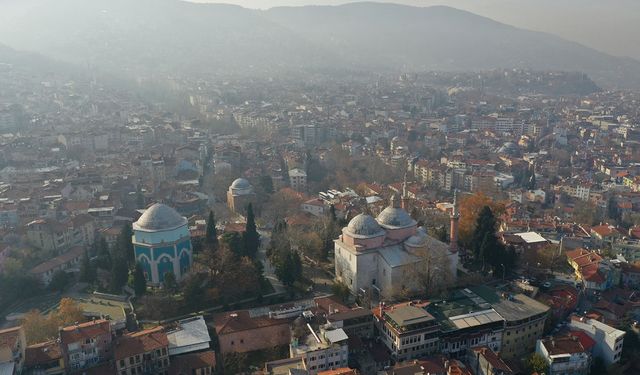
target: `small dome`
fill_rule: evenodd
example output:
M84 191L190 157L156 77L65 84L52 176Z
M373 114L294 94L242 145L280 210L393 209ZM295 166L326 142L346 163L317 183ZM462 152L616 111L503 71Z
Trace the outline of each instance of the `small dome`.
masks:
M377 218L378 223L383 226L396 227L407 227L417 224L404 209L395 207L389 206L380 213Z
M250 183L245 179L243 178L239 178L235 180L234 180L232 184L231 183L231 188L236 189L247 189L251 187Z
M187 224L187 219L179 214L176 210L164 204L156 203L147 209L134 224L134 229L149 230L153 230L155 231L172 229Z
M405 244L411 247L419 247L423 245L424 245L427 235L426 230L422 227L421 227L417 229L416 234L408 238L405 242Z
M359 214L352 219L349 223L347 227L347 231L355 235L367 236L371 236L379 234L383 230L372 216L363 214Z

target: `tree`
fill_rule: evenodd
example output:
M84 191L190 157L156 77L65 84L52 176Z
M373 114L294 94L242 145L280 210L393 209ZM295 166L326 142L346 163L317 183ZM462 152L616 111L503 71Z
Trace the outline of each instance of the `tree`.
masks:
M535 169L533 165L532 164L530 171L530 175L527 186L528 190L535 190L536 188L536 182Z
M110 277L110 282L109 286L112 293L121 293L122 289L126 284L128 280L128 269L127 264L125 259L119 258L113 259Z
M548 373L548 365L545 359L538 353L534 353L527 359L526 364L528 369L528 373L536 372L539 374Z
M264 175L260 177L259 182L259 183L263 190L266 194L271 194L274 192L273 181L271 176L269 175Z
M134 269L133 278L133 288L137 297L146 294L147 282L141 263L137 262Z
M174 291L177 287L177 281L175 275L171 272L167 272L164 274L163 285L164 289L168 291Z
M79 304L74 300L70 298L62 298L61 300L55 317L58 321L58 326L65 326L79 322L82 322L86 320L83 310Z
M88 251L85 249L81 265L80 272L80 278L79 276L80 281L85 282L90 284L94 282L96 274L93 266L90 261Z
M475 194L466 196L461 199L459 205L460 216L459 223L459 239L462 245L470 249L475 240L473 236L479 214L484 207L488 206L496 217L501 215L504 210L504 205L501 203L495 202L489 197L480 192Z
M254 259L259 249L260 243L260 236L257 230L253 208L253 206L250 202L247 207L247 220L243 236L244 246L244 254Z
M237 256L241 256L245 255L245 248L244 244L243 237L240 233L236 232L230 232L222 235L221 240L222 244L230 250L234 254Z
M213 210L210 210L208 218L206 222L205 242L208 247L212 250L216 250L218 246L218 242L215 217Z
M107 270L111 269L112 266L111 261L111 257L108 244L105 238L101 236L95 240L94 245L95 253L97 257L96 263L99 268Z
M348 286L345 284L341 282L334 282L331 288L333 294L339 298L343 301L347 301L350 295L350 291Z
M56 321L48 316L43 315L37 310L30 310L24 317L21 324L24 329L28 345L49 340L55 338L58 332L58 326Z
M124 224L120 233L118 237L115 250L115 254L114 258L119 258L125 261L127 268L133 265L135 261L135 257L132 239L133 234L131 224L129 223Z
M137 188L136 195L136 205L138 209L142 209L145 208L145 197L141 189L141 185L139 183Z
M285 285L289 287L293 286L294 283L302 278L302 263L299 255L296 251L290 250L285 253L280 255L277 260L275 273L279 280Z
M54 274L49 284L49 289L56 291L61 292L68 286L71 281L71 277L68 273L63 270L57 270Z
M202 287L202 283L203 281L199 275L191 275L186 281L184 285L183 292L184 299L186 306L193 310L200 308L205 295L204 290Z

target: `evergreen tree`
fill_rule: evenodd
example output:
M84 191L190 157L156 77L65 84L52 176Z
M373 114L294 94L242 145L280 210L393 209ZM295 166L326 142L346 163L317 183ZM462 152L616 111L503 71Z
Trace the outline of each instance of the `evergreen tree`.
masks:
M330 219L333 223L337 223L337 216L335 207L332 203L330 206L329 215Z
M136 296L141 296L146 293L147 283L142 266L139 262L137 262L134 269L133 278L133 286Z
M95 270L94 270L89 257L88 251L85 249L81 265L80 271L80 275L79 277L80 281L88 283L93 283L95 280Z
M265 193L270 194L272 194L274 191L273 181L271 176L269 175L263 175L262 177L261 175L259 182L261 186Z
M472 247L474 251L476 258L480 259L480 248L485 237L488 234L495 236L496 224L496 220L490 207L485 205L480 212L476 221L475 229L472 236Z
M245 250L244 249L244 254L250 257L254 258L258 251L260 243L260 236L257 230L255 222L255 218L252 205L250 202L247 208L247 220L243 237Z
M528 182L528 187L527 185L528 190L535 190L536 188L536 181L535 170L533 166L532 166L530 170L530 176Z
M237 232L224 233L221 238L221 242L236 256L241 257L246 255L244 252L245 248L242 235Z
M141 189L141 185L139 183L138 186L136 193L136 205L138 209L142 209L145 208L146 203L145 201L145 197Z
M205 244L213 250L216 250L218 246L218 242L215 218L213 210L210 210L208 218L206 223Z
M125 259L115 257L112 262L110 285L110 290L114 293L121 293L122 289L126 284L128 280L128 269L127 264Z
M104 237L100 236L94 244L95 252L97 259L97 266L102 269L106 270L110 270L112 265L111 262L111 257L109 247L107 242Z
M199 309L201 306L201 301L204 299L205 295L203 288L201 287L202 281L197 275L193 275L186 282L183 291L184 300L186 305L191 309Z
M291 287L294 283L302 278L302 263L299 255L296 251L290 250L280 256L276 265L276 275L281 282L286 286Z
M134 250L132 242L132 234L133 236L132 228L130 223L123 224L123 226L117 241L115 252L115 257L124 260L127 268L133 265L135 261L135 257Z

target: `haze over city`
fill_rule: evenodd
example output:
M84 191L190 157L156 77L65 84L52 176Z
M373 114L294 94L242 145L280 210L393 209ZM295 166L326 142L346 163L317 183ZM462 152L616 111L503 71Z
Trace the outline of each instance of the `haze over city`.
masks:
M288 375L515 375L552 374L635 375L640 373L640 173L640 2L628 0L401 0L385 2L349 2L334 0L237 0L226 3L173 0L0 0L0 375L200 375L223 374Z

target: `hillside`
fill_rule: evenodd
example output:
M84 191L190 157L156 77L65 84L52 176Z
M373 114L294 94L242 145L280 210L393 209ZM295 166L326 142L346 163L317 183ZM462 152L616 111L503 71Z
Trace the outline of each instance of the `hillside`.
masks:
M141 75L220 72L258 74L320 68L392 71L456 70L479 70L514 67L541 70L585 71L601 86L640 87L640 62L611 56L549 34L522 30L467 12L440 6L423 8L373 3L359 3L333 7L308 6L275 8L267 11L257 11L229 5L188 3L175 0L6 0L0 3L0 43L63 60L99 67L114 72Z

